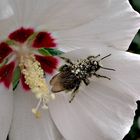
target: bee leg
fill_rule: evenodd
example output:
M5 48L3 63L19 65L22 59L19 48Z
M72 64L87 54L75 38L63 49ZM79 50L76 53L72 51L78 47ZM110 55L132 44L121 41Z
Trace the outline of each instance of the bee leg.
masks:
M70 59L60 56L61 59L66 60L64 61L70 64L73 65L73 63Z
M71 103L76 95L78 90L80 86L80 84L77 84L76 88L74 90L71 95L71 100L70 98L69 103Z
M94 58L96 58L100 56L100 54L96 55L98 56L88 56L87 59Z
M90 82L89 79L83 79L83 83L84 82L86 86L89 85Z
M100 78L105 78L109 80L110 80L112 79L106 76L100 75L95 73L92 75L94 75L99 78L102 77Z

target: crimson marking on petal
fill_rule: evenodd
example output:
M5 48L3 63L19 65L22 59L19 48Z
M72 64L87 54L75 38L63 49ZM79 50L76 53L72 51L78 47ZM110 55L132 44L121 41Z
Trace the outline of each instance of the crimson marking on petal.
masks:
M25 79L23 74L21 74L21 82L23 89L27 90L26 91L30 90L30 87L25 83Z
M56 43L55 43L53 38L52 37L50 33L46 32L39 32L36 37L33 43L33 47L36 48L40 48L44 47L45 48L49 48L56 47Z
M3 82L5 86L5 87L9 88L10 84L11 84L14 70L15 64L15 62L12 62L8 64L3 66L3 67L0 68L0 82Z
M21 43L24 43L28 38L30 36L34 33L34 30L30 28L25 29L25 28L22 27L18 29L10 34L9 37L11 39Z
M48 73L51 74L52 74L57 67L58 63L58 59L52 56L43 56L35 55L37 61L39 61L43 70Z
M13 50L8 46L9 45L4 42L1 42L0 45L0 64Z

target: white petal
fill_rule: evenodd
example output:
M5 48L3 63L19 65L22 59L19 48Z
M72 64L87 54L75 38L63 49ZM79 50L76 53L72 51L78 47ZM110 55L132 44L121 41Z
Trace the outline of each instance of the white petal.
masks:
M12 29L14 29L18 27L16 18L17 18L14 13L14 10L9 1L10 0L1 0L0 3L0 40L5 39L10 32L14 30Z
M0 5L0 20L5 19L13 15L13 11L8 2L8 0L1 0Z
M12 140L62 140L62 137L55 126L52 120L48 111L47 110L43 110L45 111L40 113L42 113L41 118L37 119L32 113L31 111L33 107L35 107L37 103L37 101L34 96L33 93L29 92L26 93L26 92L20 89L22 87L18 87L16 90L16 92L14 94L14 108L13 121L11 127L9 139Z
M114 50L116 49L107 48L103 50L99 45L96 49L91 49L88 51L85 50L77 51L65 55L71 58L83 58L89 55L96 55L101 54L102 57L110 53L113 55L101 61L104 67L113 68L117 70L115 71L100 70L96 73L110 77L111 77L111 80L101 78L97 78L93 77L89 86L84 85L80 87L79 92L76 96L74 100L70 105L69 101L69 97L64 93L59 94L55 101L51 102L49 107L52 117L58 128L66 140L90 140L94 138L94 140L121 140L128 132L133 122L133 118L135 113L136 106L136 102L139 98L139 90L137 89L139 82L139 71L135 71L133 74L133 68L131 68L131 62L133 62L133 66L140 68L140 62L138 65L138 61L140 61L140 56L136 56L132 57L127 53ZM135 84L129 83L126 77L128 76L129 78L134 77L136 80ZM125 75L125 78L121 77L121 73ZM126 68L129 67L129 69Z
M122 0L118 2L117 0L108 0L104 1L100 0L70 0L72 1L66 0L39 0L41 1L35 0L23 0L25 1L19 0L1 0L2 5L0 9L2 12L0 19L0 38L2 39L6 37L10 32L22 26L27 26L34 27L38 29L43 29L47 30L51 32L56 30L59 32L56 32L59 46L60 47L68 51L69 50L81 47L93 47L93 42L98 42L117 48L121 49L126 50L140 25L139 24L139 16L131 7L127 0ZM87 43L91 43L92 44L87 46ZM64 31L61 32L62 28Z
M12 96L13 98L12 94L13 96L12 90L10 90L6 89L3 85L0 85L0 140L6 140L6 138L8 134L10 127L12 118L13 104L13 100Z
M66 0L38 0L12 0L8 0L7 5L5 5L1 8L4 9L8 6L9 6L13 13L12 17L11 15L7 20L1 20L0 23L3 32L1 33L6 33L8 34L10 28L10 32L18 27L25 26L30 26L40 28L45 28L45 30L53 31L54 30L67 29L82 25L92 20L97 16L101 14L102 11L99 9L103 9L102 10L106 9L109 3L108 0L104 1L100 0L70 0L72 1ZM3 3L4 0L2 0Z
M129 0L119 0L121 1L115 0L110 0L110 5L99 15L95 17L92 21L88 23L69 30L67 30L55 32L57 40L59 47L66 51L73 50L71 49L83 47L87 48L91 48L95 47L93 44L94 42L106 45L107 46L117 48L123 50L127 50L133 38L138 30L140 26L140 15L133 10L128 1Z
M19 22L23 25L29 26L42 26L42 28L44 24L45 29L47 29L51 31L54 30L66 29L74 27L79 26L88 22L92 20L97 16L101 14L102 11L100 9L104 10L105 9L107 8L109 4L109 0L104 1L100 0L70 0L72 1L66 0L39 0L41 1L35 0L23 0L25 1L19 0L8 0L10 1L14 11L15 11L15 15L17 15L18 21Z
M51 31L58 30L75 28L82 25L87 23L93 20L103 12L107 8L109 4L109 0L104 1L100 0L58 0L60 1L54 0L48 0L46 3L48 9L45 11L41 17L39 22L42 23L39 25L43 25L44 23L44 27L48 27L46 28ZM46 19L43 19L44 17ZM102 12L101 10L102 8ZM43 15L43 18L42 17Z

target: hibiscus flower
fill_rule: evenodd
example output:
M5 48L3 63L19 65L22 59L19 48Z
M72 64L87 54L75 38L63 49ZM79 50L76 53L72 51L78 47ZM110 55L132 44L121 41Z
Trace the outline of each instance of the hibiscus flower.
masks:
M138 93L140 89L138 83L139 76L137 73L140 68L140 56L125 52L139 27L139 15L132 9L127 0L108 0L104 1L100 0L41 0L1 0L0 9L0 55L1 69L0 74L1 78L0 93L0 109L1 113L0 118L0 139L5 140L9 133L9 140L28 140L32 139L37 140L92 140L115 140L122 139L129 130L134 116L134 112L136 108L136 100L140 98ZM58 94L55 100L48 102L49 110L41 110L41 117L37 120L32 113L31 110L38 101L34 97L32 92L36 91L32 85L35 81L31 82L29 77L32 72L37 72L35 68L40 69L47 73L46 79L48 80L53 76L48 73L53 73L58 63L57 58L49 54L50 50L57 53L55 47L65 52L72 52L64 54L73 60L91 55L100 55L104 56L111 53L111 57L102 61L103 65L113 68L117 71L113 72L100 71L100 74L111 76L111 80L92 78L89 86L81 86L73 102L69 104L69 96L64 92ZM19 71L20 75L14 83L13 78ZM36 61L33 71L31 65ZM44 78L42 72L39 77ZM45 87L46 91L48 91L48 87ZM85 48L83 51L79 48ZM35 95L40 98L39 94ZM80 50L72 51L76 49ZM32 76L38 76L34 74Z

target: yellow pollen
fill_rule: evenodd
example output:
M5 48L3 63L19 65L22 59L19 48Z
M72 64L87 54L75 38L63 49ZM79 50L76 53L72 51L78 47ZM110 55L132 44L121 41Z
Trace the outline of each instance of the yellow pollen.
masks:
M39 98L39 101L36 108L33 108L32 111L38 119L40 116L40 112L38 112L40 105L42 105L42 108L47 109L48 107L47 105L50 99L54 99L55 98L54 94L50 94L44 75L44 73L43 69L42 69L40 64L35 58L33 55L29 55L25 56L21 56L20 59L20 63L19 65L21 70L21 74L22 72L25 78L25 83L29 86L31 90L35 95L38 100Z

